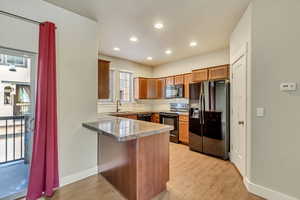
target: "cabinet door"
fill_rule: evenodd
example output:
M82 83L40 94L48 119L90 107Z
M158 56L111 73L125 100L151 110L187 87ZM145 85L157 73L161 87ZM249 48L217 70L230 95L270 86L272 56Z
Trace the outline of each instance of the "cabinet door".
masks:
M98 61L98 99L108 99L109 97L109 67L110 63L109 61L99 60Z
M176 75L174 79L175 85L182 84L184 84L184 75Z
M147 82L147 99L156 99L157 97L157 80L155 79L148 79Z
M148 82L146 78L135 78L135 99L145 99L147 98L148 88Z
M166 80L166 85L174 85L174 76L169 76L171 77L167 77Z
M189 98L189 84L192 83L192 75L191 73L189 74L185 74L184 77L184 94L185 92L184 96L185 98Z
M154 124L155 123L159 123L159 114L155 113L153 115L152 113L151 120Z
M189 133L188 122L184 121L180 121L179 124L179 141L183 143L188 144L189 142Z
M214 68L209 68L209 74L208 76L209 80L227 79L229 78L229 65L222 65L224 66L212 67Z
M133 119L137 120L137 115L129 115L125 118Z
M192 73L192 81L195 82L199 82L208 80L208 69L202 69L198 70L193 70Z
M165 79L163 78L159 79L156 79L157 83L157 99L163 99L165 96L165 84L166 86L165 81Z

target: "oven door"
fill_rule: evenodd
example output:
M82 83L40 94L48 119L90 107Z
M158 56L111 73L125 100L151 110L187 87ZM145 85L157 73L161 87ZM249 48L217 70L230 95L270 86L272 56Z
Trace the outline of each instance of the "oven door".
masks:
M172 142L179 143L179 129L178 131L179 127L178 126L179 124L178 119L179 121L178 115L174 115L170 114L171 115L161 114L160 117L160 123L163 124L170 125L174 127L174 129L170 131L170 141Z

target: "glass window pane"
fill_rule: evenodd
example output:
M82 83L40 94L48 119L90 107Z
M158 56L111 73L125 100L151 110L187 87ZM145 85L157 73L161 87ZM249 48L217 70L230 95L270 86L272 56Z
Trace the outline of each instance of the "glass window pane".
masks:
M131 101L132 97L132 74L128 72L120 72L120 99L127 102Z

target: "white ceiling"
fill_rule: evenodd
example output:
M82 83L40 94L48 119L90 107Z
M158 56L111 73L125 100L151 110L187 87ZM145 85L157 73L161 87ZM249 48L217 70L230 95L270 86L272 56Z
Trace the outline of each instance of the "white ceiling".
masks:
M228 47L230 34L242 15L251 0L45 0L59 6L95 20L99 22L100 46L100 53L106 55L118 57L134 61L140 63L154 66L197 55ZM158 30L153 27L153 24L158 21L163 22L164 26L163 30ZM136 44L128 40L133 35L140 39ZM188 45L192 40L197 41L198 46L192 48ZM165 55L165 50L169 48L174 52L170 55ZM119 53L113 50L114 47L120 47ZM145 59L149 56L153 57L152 62Z

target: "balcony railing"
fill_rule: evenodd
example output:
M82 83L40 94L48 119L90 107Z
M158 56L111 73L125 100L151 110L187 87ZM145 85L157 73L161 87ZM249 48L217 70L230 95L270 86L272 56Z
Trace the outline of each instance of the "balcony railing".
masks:
M2 164L10 162L24 159L26 153L25 138L27 134L28 130L28 116L1 116L0 119L0 164Z

